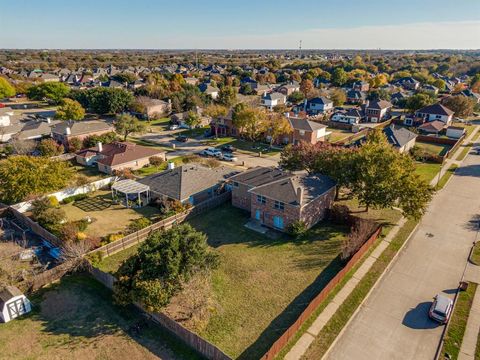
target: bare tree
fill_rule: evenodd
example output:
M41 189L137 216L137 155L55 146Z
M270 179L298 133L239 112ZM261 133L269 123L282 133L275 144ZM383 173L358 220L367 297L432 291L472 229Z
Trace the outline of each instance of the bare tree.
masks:
M85 270L90 268L90 264L85 256L90 249L91 245L88 241L82 241L67 241L63 243L61 247L60 260L68 267L70 271Z

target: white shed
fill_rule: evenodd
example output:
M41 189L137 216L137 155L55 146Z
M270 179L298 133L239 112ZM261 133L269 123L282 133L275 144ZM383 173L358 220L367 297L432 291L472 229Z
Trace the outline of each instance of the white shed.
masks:
M462 127L450 126L447 128L446 135L447 137L451 138L458 139L465 133L465 129Z
M26 297L17 287L13 286L8 286L0 290L0 320L6 323L7 322L31 311L31 303Z

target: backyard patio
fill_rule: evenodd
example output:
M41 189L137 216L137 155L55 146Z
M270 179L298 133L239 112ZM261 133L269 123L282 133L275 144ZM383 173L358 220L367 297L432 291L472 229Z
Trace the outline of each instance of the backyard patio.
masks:
M66 213L68 221L77 221L90 218L91 222L85 232L89 236L97 236L101 237L124 231L131 221L137 219L144 217L148 218L154 221L156 217L160 215L157 208L150 206L146 206L139 208L127 208L123 205L114 203L112 199L110 190L101 190L88 194L87 198L67 204L62 205L61 208Z

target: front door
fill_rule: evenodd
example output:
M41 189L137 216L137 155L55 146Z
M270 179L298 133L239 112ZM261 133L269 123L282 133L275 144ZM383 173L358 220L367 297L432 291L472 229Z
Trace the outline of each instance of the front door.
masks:
M261 221L261 211L257 209L255 212L255 218L257 221Z
M24 304L22 298L7 304L8 314L9 312L10 319L13 319L21 315L22 315L26 312Z
M274 227L279 229L283 229L284 227L283 218L279 216L274 216L273 220L274 224Z

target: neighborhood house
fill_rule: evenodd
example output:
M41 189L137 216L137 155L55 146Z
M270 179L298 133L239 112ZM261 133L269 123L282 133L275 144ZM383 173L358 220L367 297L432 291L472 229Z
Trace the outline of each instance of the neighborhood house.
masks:
M141 168L149 164L149 159L154 156L159 157L165 160L165 153L159 150L126 142L112 142L114 143L104 145L99 143L94 147L82 150L76 153L76 162L85 166L97 166L99 171L108 174L113 174L115 170L129 169L133 170Z
M239 208L249 211L252 219L262 225L282 231L288 231L291 225L299 221L304 223L308 229L313 226L324 218L326 212L332 205L335 197L336 185L334 181L328 177L320 174L309 174L305 171L295 172L288 172L272 167L257 167L229 178L232 189L232 205Z

